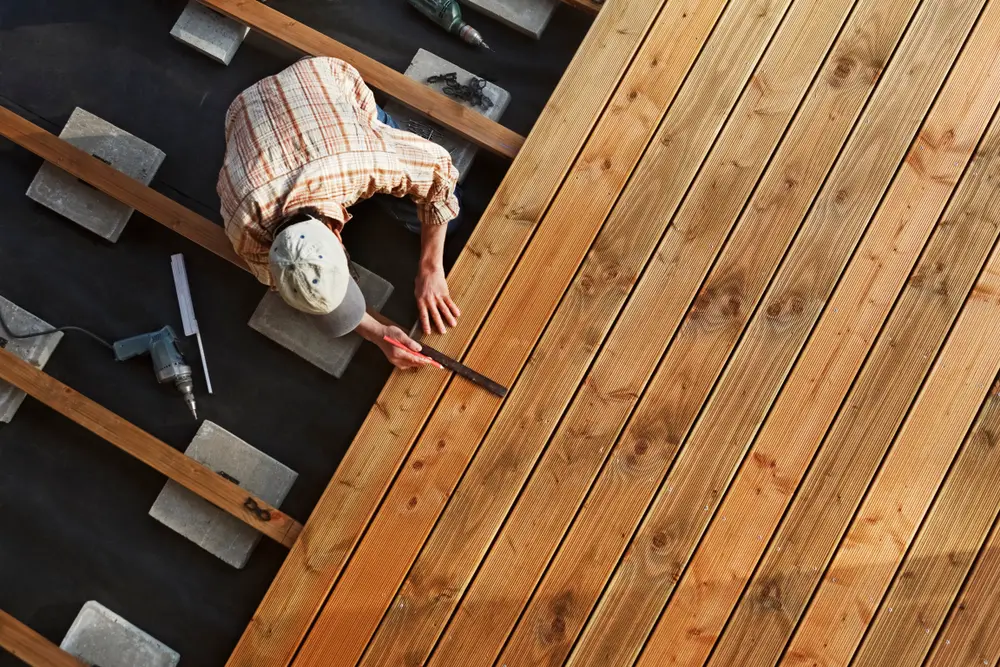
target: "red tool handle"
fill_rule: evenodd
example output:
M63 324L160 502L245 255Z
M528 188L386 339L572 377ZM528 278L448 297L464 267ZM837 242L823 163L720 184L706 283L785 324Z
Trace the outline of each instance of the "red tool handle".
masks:
M432 365L440 369L444 369L443 365L427 356L411 349L404 344L397 340L388 336L384 336L383 339L391 344L416 356L426 360Z

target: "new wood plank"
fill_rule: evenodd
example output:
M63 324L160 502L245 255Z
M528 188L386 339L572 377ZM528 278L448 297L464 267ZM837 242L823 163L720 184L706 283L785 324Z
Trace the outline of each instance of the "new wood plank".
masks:
M867 227L963 41L965 32L958 30L954 40L930 30L932 39L911 41L891 64L870 109L869 122L862 122L840 158L794 245L791 249L675 465L616 570L566 664L627 664L637 656L674 586L741 461L752 438L802 348ZM870 234L886 234L885 228L877 228ZM918 30L912 34L922 38L927 34ZM930 24L950 26L947 20Z
M995 434L1000 424L1000 404L994 391L988 398L983 414L959 455L919 535L903 561L851 664L862 666L891 664L901 666L921 666L986 537L1000 509L1000 487L989 471L1000 467L1000 448L996 447ZM1000 354L983 349L996 344L996 338L986 338L997 325L997 295L990 294L991 320L980 319L971 334L961 338L962 331L952 336L956 344L967 344L949 359L942 359L937 370L942 376L947 374L945 363L952 363L952 383L948 386L933 376L926 390L926 406L919 403L909 421L914 424L894 447L884 471L894 468L876 480L876 493L888 495L891 489L883 480L898 476L899 456L915 456L921 462L909 487L923 491L913 494L904 488L899 501L903 508L880 517L869 513L869 507L862 507L862 517L881 523L862 534L848 534L848 538L871 542L891 533L900 547L909 544L910 496L932 495L937 488L933 467L954 450L953 438L960 438L961 420L971 412L967 404L978 398L969 394L991 382L982 366L1000 368ZM872 570L881 569L882 563L861 562L847 572L852 582L871 578ZM897 566L900 559L886 550L887 562ZM873 598L885 588L868 586ZM987 296L974 290L971 298L977 301ZM915 433L922 417L924 431ZM848 542L837 555L847 554ZM926 418L928 408L939 409ZM828 660L819 664L837 664ZM924 465L924 455L931 463ZM911 442L920 448L908 447Z
M355 67L369 86L380 90L406 106L423 114L467 139L499 155L513 159L523 146L524 138L482 114L391 68L325 35L298 22L257 0L199 0L203 4L291 48L309 55L333 57L345 61Z
M924 667L955 667L973 665L994 665L1000 658L1000 519L994 523L991 535L984 545L963 590L942 630L938 634L933 652Z
M649 641L640 664L702 664L741 593L844 398L855 383L849 405L858 405L865 413L847 413L867 442L873 440L872 432L893 433L895 427L870 428L872 420L901 420L998 234L992 217L963 213L981 210L974 200L982 198L987 178L969 177L924 254L914 275L929 278L911 282L874 352L865 360L927 235L966 164L998 99L991 78L999 73L989 48L965 55L937 107L962 113L924 128L878 216L889 219L888 229L899 229L894 238L867 238L851 271L867 273L856 291L838 290L751 449L747 464L737 477ZM984 157L974 170L998 168L990 157ZM950 286L948 298L939 293L941 284ZM825 518L816 516L802 526L809 527ZM853 380L864 362L865 370Z
M303 527L296 521L190 458L123 419L7 351L0 349L0 377L56 411L111 443L274 540L291 548ZM248 497L254 499L259 507L272 513L269 521L263 521L243 506Z
M517 386L517 395L504 407L370 645L362 664L421 664L504 519L529 470L551 434L593 354L594 346L586 343L604 338L595 321L604 308L591 303L610 288L619 308L670 220L704 151L698 145L707 142L726 115L785 9L776 4L761 12L755 3L731 3L660 131L658 136L689 136L687 153L654 142L600 236L617 239L592 252L581 269L582 276L596 276L611 266L616 275L610 285L597 279L584 297L562 304ZM705 187L695 199L702 203L717 202L715 221L700 224L701 234L693 238L671 233L672 244L660 244L658 256L677 256L681 261L661 261L669 270L653 270L656 280L643 280L601 352L592 376L638 375L632 390L614 389L614 416L633 404L690 302L721 243L805 93L852 2L836 4L804 1L769 47L765 62L753 76L776 82L773 86L752 85L743 91L723 138L738 136L747 139L742 148L713 154L702 170L703 178L717 178L719 187L745 193L721 200ZM494 659L507 632L497 626L496 604L490 618L491 646L478 635L460 659L477 664ZM675 25L665 16L651 35L649 41L675 42ZM504 605L508 632L520 607ZM732 159L739 157L746 169L732 170ZM437 651L435 661L459 660ZM504 590L506 599L515 594L508 582ZM523 596L530 594L530 586L522 586Z
M712 381L710 368L725 361L729 347L673 347L658 375L660 386L651 388L649 406L638 409L627 434L616 450L621 455L605 470L500 661L528 663L552 652L551 644L570 645L603 585L695 416ZM839 168L819 210L830 210L793 253L794 262L756 323L760 340L778 332L799 346L811 326L800 317L813 316L826 297L821 291L814 296L808 293L809 281L815 278L821 290L830 289L855 240L863 229L871 210L849 207L847 193L860 193L862 205L874 207L882 191L866 192L865 185L890 177L897 163L885 160L885 149L871 150L872 127L889 136L887 119L918 112L900 105L885 105L885 95L872 122L852 140L853 170ZM791 230L774 234L788 242L826 171L821 158L825 151L831 162L854 119L849 110L843 131L804 135L778 162L782 167L747 212L765 218L764 234L734 237L718 282L706 284L706 293L738 304L729 317L713 326L737 328L729 345L738 340L743 304L752 313L761 290L765 289L773 265L767 264L763 276L753 270L761 264L752 254L770 238L772 223L791 224ZM726 424L738 423L741 409L756 410L749 401L756 393L747 383L767 372L776 375L795 355L794 346L787 361L744 357L742 371L732 377L730 399L711 430L702 428L703 450L689 456L698 465L687 464L687 484L696 489L706 481L712 457L718 456L722 444L740 440L727 431ZM659 590L636 587L645 600L634 599L601 618L599 626L608 639L596 654L572 659L625 663L639 648L648 630L636 626L654 621L660 607L645 609L642 604L659 605ZM682 565L670 558L672 547L684 548L682 529L697 530L699 517L679 517L650 536L631 554L655 549L661 584ZM819 104L824 113L803 127L826 130L819 118L832 121L844 118ZM686 492L677 507L696 508L697 513L716 500L691 499ZM893 52L894 38L875 47L886 59ZM818 165L803 170L803 156L817 156ZM667 498L676 490L669 480L662 491ZM839 63L835 71L850 75L852 68ZM827 247L835 249L840 259L824 257ZM856 76L870 79L873 73L863 68ZM689 332L698 330L697 308ZM701 342L715 343L726 339L707 336ZM824 268L824 276L813 276L814 266ZM638 457L649 449L655 452L646 461ZM876 74L884 62L874 56ZM902 149L910 137L897 137ZM870 162L887 174L881 178ZM749 256L748 266L737 262ZM778 245L779 258L784 246Z
M724 3L679 3L674 7L668 17L690 28L683 37L648 39L583 153L497 303L465 361L506 384L514 381L598 233L591 270L578 273L565 307L571 322L554 346L584 347L578 370L561 369L578 376L565 389L571 393L629 288L665 222L652 219L641 225L600 230L618 195L647 146L661 118L684 79ZM499 407L501 402L468 385L452 385L441 401L375 520L324 608L295 664L353 664L359 657ZM691 157L678 172L678 186L682 191L696 171L739 91L725 90L718 109L700 109L700 114L687 114L696 121L691 136ZM533 365L543 364L539 371L551 374L544 348L533 353ZM519 382L508 401L537 400L537 396L525 396ZM601 296L607 288L619 294L613 302L604 303ZM603 310L577 313L592 301ZM639 264L632 269L627 263L633 252Z
M786 664L843 664L849 660L867 628L961 442L967 424L950 449L943 429L951 424L955 406L922 398L916 406L936 405L939 429L930 428L923 412L911 415L888 455L850 527L824 577L789 646ZM978 163L979 175L970 175L946 216L944 233L936 236L915 276L935 275L932 290L923 289L924 299L948 310L954 300L937 293L944 286L962 296L985 258L985 248L992 247L1000 219L989 212L997 203L996 182L1000 177L1000 160L991 159L1000 145L1000 136L995 125L981 152L987 157ZM907 328L889 327L885 334L888 347L898 350L901 368L891 375L883 373L878 384L884 394L899 393L907 400L885 399L863 402L855 396L848 402L866 413L877 410L879 419L888 420L895 412L897 424L921 384L928 363L915 353L922 348L914 332L923 337L946 333L937 329L935 313L914 311ZM961 104L961 97L987 97L994 108L1000 96L1000 59L990 58L1000 53L1000 29L985 50L971 49L964 54L975 66L995 73L997 79L964 75L964 68L957 68L953 80L961 81L959 94L945 97L952 108L967 115L955 119L958 126L975 124L969 121L983 114ZM950 180L946 164L936 168L925 162L926 150L920 157L925 172L937 172L943 185ZM961 127L951 127L959 146L970 140ZM859 481L864 479L864 466L854 465L850 474ZM868 431L867 446L890 445L876 442ZM946 268L935 272L935 267L960 267L958 276ZM923 132L930 142L944 134ZM980 537L984 538L993 517L989 517ZM848 498L841 494L841 504L847 504Z
M599 570L610 557L609 535L623 541L643 510L637 505L629 511L629 495L645 488L644 508L702 400L684 396L705 396L766 285L772 266L780 257L874 85L880 64L873 70L857 65L858 51L888 59L908 17L905 12L891 20L869 23L863 13L854 20L830 59L761 186L755 204L748 207L736 251L724 256L653 382L634 420L635 432L615 452L604 480L611 482L597 489L589 502L595 513L571 534L565 554L586 553L586 560L572 567L557 561L549 580L562 582L538 595L552 605L533 627L539 638L535 652L507 656L520 662L558 662L559 645L573 634L566 631L587 615L586 599L592 599L603 584ZM504 528L441 643L432 664L447 665L467 655L478 656L479 644L508 629L499 619L516 618L525 596L536 582L642 389L644 369L656 363L643 352L597 370L590 376ZM728 229L718 221L738 213L747 189L758 173L732 170L744 146L723 138L673 227L657 256L662 260L653 271L669 276L682 259L698 256L723 240ZM763 85L755 87L763 100L786 72L777 69L756 75ZM660 424L671 434L666 442L643 436ZM809 165L797 164L799 153L812 155ZM678 287L663 292L661 301L673 299ZM782 105L763 104L759 108L777 111ZM885 32L868 30L868 25L883 25ZM652 327L633 336L652 337ZM789 59L807 56L792 49ZM686 229L703 233L687 239ZM670 333L669 319L660 324ZM720 190L732 196L717 197Z
M445 353L458 358L468 348L521 252L527 244L658 13L665 0L632 0L610 4L601 12L535 125L534 133L516 159L448 277L454 300L462 307L463 317L447 337L432 336L428 342ZM232 667L263 667L287 665L384 496L392 480L447 384L448 377L435 373L393 373L313 513L302 538L290 554L228 663ZM697 29L691 29L691 39L699 40Z
M86 667L84 663L49 641L5 612L0 609L0 648L4 649L31 667Z
M236 253L221 227L139 182L7 109L0 107L0 134L40 157L178 233L220 257L246 270L246 266Z

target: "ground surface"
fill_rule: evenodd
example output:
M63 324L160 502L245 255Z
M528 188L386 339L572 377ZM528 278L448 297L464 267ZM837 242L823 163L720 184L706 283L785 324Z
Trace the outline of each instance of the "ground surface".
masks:
M284 508L304 522L385 381L390 369L374 348L365 348L339 383L245 326L264 290L246 275L137 214L115 247L35 205L23 195L40 161L8 143L0 142L0 293L52 323L83 325L114 339L180 323L167 258L176 251L185 254L217 394L209 398L199 389L200 416L219 423L300 472ZM12 424L0 427L0 607L57 642L85 601L96 599L182 653L184 667L220 665L234 645L287 552L273 543L263 541L245 571L235 571L146 516L164 478L29 398ZM183 1L51 0L28 3L0 0L0 102L55 133L78 105L153 143L168 154L153 186L217 221L214 184L223 149L222 118L231 99L244 87L290 63L290 57L256 39L244 46L227 69L175 42L168 34ZM514 95L503 123L521 133L528 132L589 25L590 18L562 7L540 43L529 40L487 19L468 13L496 50L492 56L472 52L420 19L400 0L311 2L277 1L272 5L401 71L419 46L498 82ZM146 359L117 365L95 344L70 334L47 367L51 374L174 446L184 448L198 428L173 390L156 385ZM417 253L416 240L361 206L345 237L354 258L392 281L398 288L386 311L401 321L413 321L412 275ZM475 221L503 176L506 162L481 154L466 184L466 209ZM468 229L448 246L450 258L459 251ZM0 655L2 667L16 662Z

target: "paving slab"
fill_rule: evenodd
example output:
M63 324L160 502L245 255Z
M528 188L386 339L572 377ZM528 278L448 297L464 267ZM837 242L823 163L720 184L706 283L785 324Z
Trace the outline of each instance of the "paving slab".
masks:
M88 664L103 667L176 667L181 659L179 654L105 607L94 601L88 601L83 607L60 645L62 649Z
M28 197L112 242L117 241L134 210L46 161L40 169L27 191ZM77 106L59 136L71 144L148 186L166 157L163 151Z
M258 306L249 323L250 327L323 370L339 379L364 340L356 332L340 337L331 336L324 317L301 312L287 305L277 292L269 291ZM358 283L368 307L380 311L392 294L393 286L387 281L356 263L352 263L359 277Z
M444 147L451 154L452 160L460 174L460 180L464 180L471 166L478 148L475 144L466 140L395 101L390 101L384 109L394 119L401 129L411 131ZM453 72L457 74L459 82L465 84L475 75L424 49L419 49L405 72L407 77L424 84L440 92L445 85L441 83L426 83L429 77ZM483 93L495 102L492 107L485 110L475 106L475 110L492 120L498 121L510 103L510 92L488 81ZM460 102L469 108L474 108L470 103Z
M205 6L195 0L190 0L171 30L170 35L181 42L221 64L228 65L250 31L248 27Z
M60 332L26 339L14 339L0 325L0 347L28 362L37 368L43 369L64 335ZM0 296L0 314L15 332L21 334L50 329L50 325L4 298ZM9 423L22 403L26 395L23 391L4 381L0 381L0 422Z
M150 516L171 528L237 569L242 569L248 561L262 534L243 522L171 480L166 483L149 512ZM282 503L298 476L296 472L211 421L204 421L186 451L186 455L222 475L245 490L276 508Z
M461 0L462 4L499 21L518 31L528 35L539 40L541 36L561 0ZM465 15L465 20L475 26L474 17Z

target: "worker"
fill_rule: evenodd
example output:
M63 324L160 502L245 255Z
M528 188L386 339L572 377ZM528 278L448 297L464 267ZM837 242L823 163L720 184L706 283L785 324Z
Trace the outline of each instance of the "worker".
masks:
M456 326L460 311L451 297L443 266L444 243L449 226L454 226L460 206L456 191L458 174L445 148L399 128L378 105L356 69L339 59L310 56L250 87L236 98L226 116L226 152L217 187L226 231L237 252L260 282L269 285L294 309L327 318L326 328L337 337L353 331L377 345L396 368L414 368L429 363L419 352L422 346L397 327L384 326L369 316L340 235L351 216L347 209L356 202L375 196L402 198L390 202L408 204L414 215L407 226L420 234L421 251L415 291L421 326L426 334ZM385 342L384 335L401 341L411 352Z

